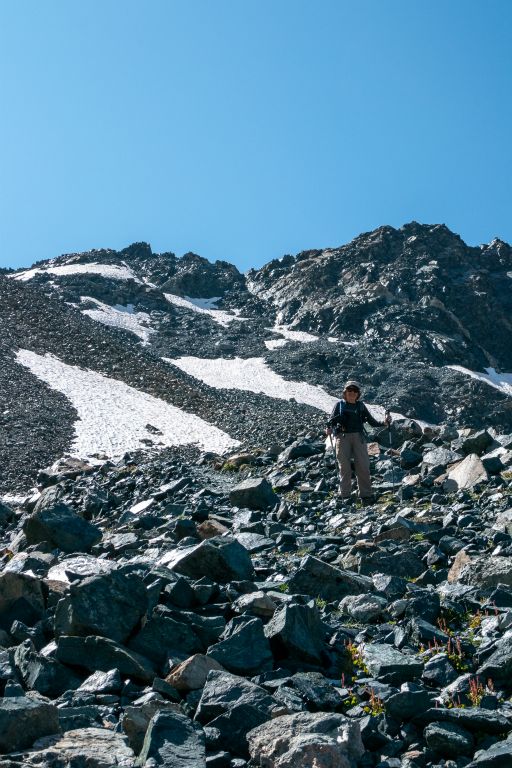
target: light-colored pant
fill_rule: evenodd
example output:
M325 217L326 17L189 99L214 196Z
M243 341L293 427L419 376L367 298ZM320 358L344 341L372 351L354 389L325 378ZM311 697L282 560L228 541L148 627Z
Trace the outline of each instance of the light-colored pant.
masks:
M351 459L353 458L360 496L363 498L372 496L373 492L370 474L370 465L366 442L362 433L359 432L355 433L342 433L336 439L336 454L340 470L341 488L342 497L349 497L351 493Z

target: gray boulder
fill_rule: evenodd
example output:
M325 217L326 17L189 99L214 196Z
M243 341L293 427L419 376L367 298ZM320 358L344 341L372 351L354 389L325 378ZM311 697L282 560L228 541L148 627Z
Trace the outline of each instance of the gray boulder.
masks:
M150 618L128 643L128 647L135 652L152 659L159 665L163 665L167 660L168 656L174 653L184 654L192 654L200 652L206 649L200 639L188 621L178 621L164 606L158 605L152 614Z
M448 758L456 758L460 755L467 756L472 755L474 747L474 740L471 734L465 729L453 723L432 723L424 729L424 737L428 747L438 754Z
M279 497L274 492L268 481L264 478L250 478L243 481L231 489L229 497L230 503L234 506L243 508L264 510L279 503Z
M14 621L18 620L30 627L43 616L45 608L41 580L28 575L11 572L5 572L0 575L0 628L9 631Z
M99 671L108 671L116 667L121 674L148 683L152 681L156 674L152 664L148 659L126 648L107 638L92 636L85 637L61 636L58 640L56 652L57 659L65 664L84 668L92 672Z
M175 550L166 554L158 561L158 565L164 565L171 570L196 579L206 576L219 582L224 583L234 580L250 580L253 575L253 568L249 553L239 542L230 537L214 537L193 546Z
M54 659L48 657L36 652L34 647L30 640L26 640L16 648L14 655L14 665L26 688L37 692L50 698L56 698L66 691L78 688L83 680L74 672Z
M373 677L378 678L380 682L396 685L408 681L415 680L421 676L423 669L423 664L415 658L411 656L407 656L391 646L386 644L364 644L361 649L362 659Z
M339 600L348 595L362 594L375 591L371 578L357 574L352 571L342 570L308 554L301 562L299 567L289 580L289 588L292 593L305 594L314 597L319 597L329 602Z
M512 677L512 633L508 633L497 642L494 651L483 663L477 670L476 674L480 680L485 680L492 679L493 683L497 685L505 685L507 689L510 688Z
M135 764L143 768L155 768L160 765L166 768L206 768L205 740L203 731L181 713L173 711L158 712L152 719L148 727L141 752Z
M134 768L135 764L135 756L132 750L128 745L124 736L109 729L96 727L88 727L69 730L61 735L54 735L41 738L35 742L31 751L24 754L24 765L37 767L46 766L87 766L87 768Z
M464 559L464 551L461 551L462 566L458 574L458 579L464 584L476 586L481 589L489 589L497 587L500 584L510 587L512 586L512 560L508 557L496 555L475 557L469 558L468 556ZM455 567L455 561L452 569Z
M287 664L301 662L316 665L321 665L324 646L323 642L325 631L319 613L316 607L294 603L290 603L276 612L265 628L265 636L269 639L273 654L276 661L286 659Z
M211 646L207 653L227 670L235 674L239 674L248 676L257 674L272 668L273 658L269 641L265 635L262 621L258 618L249 618L241 616L231 620L226 627L219 643Z
M264 719L268 719L276 705L275 700L261 687L243 678L222 671L212 670L208 675L195 715L195 719L202 724L207 724L237 707L242 706L262 712Z
M148 605L147 591L141 579L132 573L128 575L115 571L109 574L87 578L77 584L71 584L69 595L58 602L54 623L56 636L65 635L99 635L110 638L121 643L125 641L147 611Z
M247 734L250 754L254 765L263 768L295 768L299 766L321 768L355 768L364 751L358 723L340 714L329 714L323 713L299 713L278 717L255 728Z
M35 507L32 515L25 521L23 528L28 544L31 545L46 541L65 552L89 552L94 544L101 540L101 530L96 526L80 517L72 508L57 500L57 488L49 488L43 492Z
M0 753L7 753L31 747L36 740L43 736L54 734L60 731L58 712L57 708L52 704L23 696L0 699Z
M488 749L477 751L472 762L467 765L466 768L509 768L512 764L512 738L509 737L492 745Z

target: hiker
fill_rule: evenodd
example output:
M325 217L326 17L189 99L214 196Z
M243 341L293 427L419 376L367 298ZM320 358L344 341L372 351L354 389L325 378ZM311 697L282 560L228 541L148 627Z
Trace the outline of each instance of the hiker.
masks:
M379 422L372 416L364 403L360 400L361 386L357 381L350 380L344 385L343 398L334 407L326 429L328 435L334 434L336 441L336 454L338 466L340 473L340 495L345 501L349 500L351 493L351 458L354 462L360 497L364 505L374 501L370 473L370 465L364 431L364 423L366 422L375 427L382 426L389 426L391 422L391 417L388 412L384 422Z

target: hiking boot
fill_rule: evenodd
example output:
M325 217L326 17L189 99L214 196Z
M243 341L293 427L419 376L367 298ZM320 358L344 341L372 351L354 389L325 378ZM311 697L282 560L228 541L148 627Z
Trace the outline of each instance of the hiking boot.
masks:
M373 496L366 496L361 498L361 500L363 507L372 506L375 502L375 496L371 495Z

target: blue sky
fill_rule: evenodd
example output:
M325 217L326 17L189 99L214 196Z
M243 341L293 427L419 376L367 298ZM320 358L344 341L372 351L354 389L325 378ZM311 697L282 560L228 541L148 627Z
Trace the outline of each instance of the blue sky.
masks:
M64 253L99 247L121 248L136 240L148 240L155 251L194 251L212 259L227 259L244 270L288 253L341 244L384 223L399 227L409 220L446 224L473 245L499 236L512 242L512 2L508 0L115 0L0 0L0 265L16 267Z

